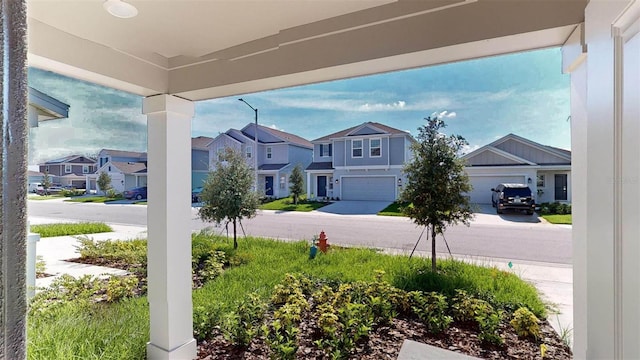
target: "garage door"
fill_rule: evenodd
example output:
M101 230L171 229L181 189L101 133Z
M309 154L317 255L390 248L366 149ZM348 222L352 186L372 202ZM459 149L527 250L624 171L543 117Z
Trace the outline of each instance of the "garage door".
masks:
M395 200L395 177L342 177L342 200L348 200L393 201Z
M470 176L470 181L473 186L473 189L470 193L470 198L472 203L483 204L491 204L491 188L495 188L500 183L524 183L524 176L518 175L512 176L506 175L504 176Z

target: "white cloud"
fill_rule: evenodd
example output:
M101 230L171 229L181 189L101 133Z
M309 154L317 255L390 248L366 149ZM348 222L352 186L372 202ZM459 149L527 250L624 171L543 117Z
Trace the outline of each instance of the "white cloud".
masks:
M370 112L381 111L385 111L404 110L406 106L406 101L398 101L391 103L375 103L371 104L367 103L358 107L357 111Z
M277 130L283 131L285 131L277 126L277 125L273 124L267 127Z
M431 117L437 117L441 119L448 118L454 118L457 116L456 112L449 112L445 110L444 111L438 112L436 111L431 114Z
M461 155L468 154L480 148L481 146L476 144L474 145L466 145L462 147L461 151Z

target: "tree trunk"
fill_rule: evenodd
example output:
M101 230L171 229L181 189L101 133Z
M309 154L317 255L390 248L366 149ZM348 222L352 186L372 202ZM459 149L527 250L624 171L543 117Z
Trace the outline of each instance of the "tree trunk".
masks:
M435 227L432 223L431 228L432 250L432 256L431 254L432 260L432 271L436 273L436 234Z
M236 222L237 221L234 217L233 224L234 242L234 249L237 249L238 245L237 243L237 239Z

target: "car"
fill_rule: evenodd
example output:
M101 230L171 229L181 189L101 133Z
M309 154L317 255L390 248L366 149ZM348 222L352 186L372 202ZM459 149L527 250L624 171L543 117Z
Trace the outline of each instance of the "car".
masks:
M203 189L202 187L197 187L192 190L192 195L191 193L192 199L192 203L196 203L200 202L200 195Z
M123 196L127 199L134 199L139 200L148 198L147 197L147 187L145 186L143 187L139 187L124 191Z
M63 191L63 187L59 184L53 184L50 186L45 190L43 186L41 185L37 187L37 189L36 193L39 195L46 195L57 194Z
M495 207L498 214L502 214L505 209L524 210L530 215L534 213L535 207L535 200L532 194L532 192L528 185L524 184L504 183L494 188L491 189L492 193L492 206Z
M29 183L28 188L28 192L33 193L37 193L39 189L42 189L42 184L38 182L34 183Z

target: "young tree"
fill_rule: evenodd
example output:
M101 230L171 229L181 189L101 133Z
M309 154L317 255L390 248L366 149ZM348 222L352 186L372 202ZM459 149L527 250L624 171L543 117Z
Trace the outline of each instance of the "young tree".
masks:
M416 143L412 144L413 157L412 161L405 165L406 185L400 196L400 200L412 206L403 207L403 212L413 220L416 224L430 228L432 244L432 270L436 272L436 233L443 233L447 225L462 223L469 226L469 220L474 216L468 197L464 195L470 191L472 187L464 170L464 163L458 156L463 146L468 144L464 138L458 135L447 136L439 131L446 126L442 120L436 117L426 117L427 124L420 127Z
M199 211L200 218L204 221L212 221L219 224L224 220L233 223L234 249L237 249L237 222L245 218L255 217L259 203L259 197L257 192L253 190L254 180L254 174L242 154L230 148L225 148L223 155L218 158L215 165L215 170L211 171L205 181L200 197L203 204Z
M112 180L111 176L107 173L103 171L102 171L99 176L97 180L97 184L100 189L103 193L104 194L112 187L111 184Z
M298 200L300 196L304 191L304 185L303 172L300 164L297 164L292 170L290 177L290 192L293 196L294 204L298 205Z
M45 171L44 174L41 185L43 189L44 195L48 195L49 193L48 189L50 188L52 184L51 181L50 177L47 171Z

